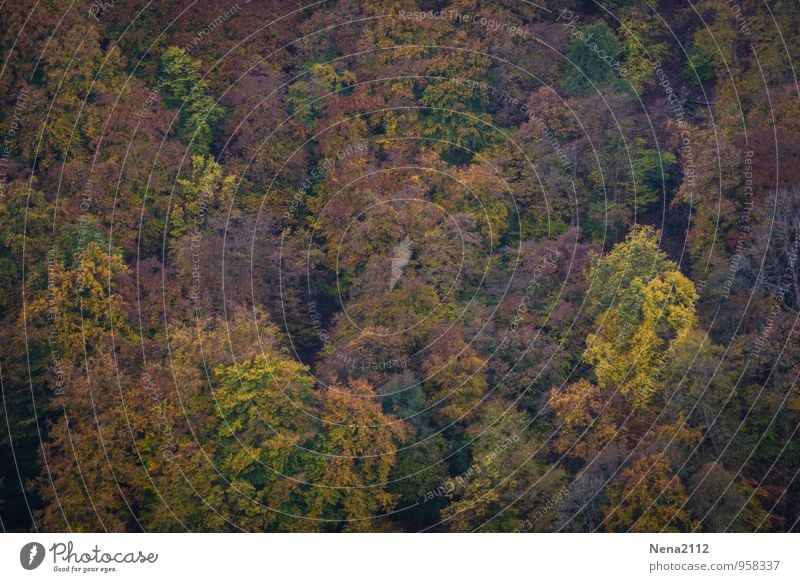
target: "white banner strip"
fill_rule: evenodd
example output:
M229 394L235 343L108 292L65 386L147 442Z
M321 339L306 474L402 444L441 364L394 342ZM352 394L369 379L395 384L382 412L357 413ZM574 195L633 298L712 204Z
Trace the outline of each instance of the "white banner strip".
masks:
M749 582L756 580L800 580L800 537L790 534L341 534L0 534L0 580L100 580L129 581L181 579L194 575L200 580L322 580L336 582L434 580L483 581L584 580L643 581L736 579Z

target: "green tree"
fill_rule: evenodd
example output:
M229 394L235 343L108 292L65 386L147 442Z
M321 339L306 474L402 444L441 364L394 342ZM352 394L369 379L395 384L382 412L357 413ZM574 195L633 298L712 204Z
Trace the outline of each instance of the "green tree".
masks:
M316 127L317 121L325 114L329 101L337 97L336 92L342 91L354 83L356 79L354 74L348 71L339 71L329 64L313 63L304 75L288 87L288 98L289 112L294 116L294 120L312 130Z
M572 31L572 39L566 49L567 60L563 80L563 87L568 94L579 96L586 96L609 84L621 87L620 78L618 77L619 65L617 58L621 53L622 47L614 32L606 23L602 21L582 29Z
M196 154L206 154L225 114L224 108L215 104L214 99L208 95L208 82L200 75L200 65L198 61L191 59L184 49L172 46L163 53L161 61L161 75L160 88L165 106L172 109L180 109L179 118L175 133L179 139L190 146L191 151Z
M223 201L227 200L234 192L236 179L234 175L223 176L223 168L212 156L193 155L192 160L192 171L190 177L178 179L177 195L170 213L170 234L176 237L191 231L193 226L197 229L204 229L208 222L210 210L218 206Z
M621 23L619 30L622 41L622 48L624 55L624 76L639 94L646 87L654 84L656 80L652 63L660 62L668 53L669 46L660 40L664 29L663 21L651 10L639 6L622 10Z
M288 516L302 513L302 473L307 462L306 441L316 430L312 417L306 413L316 408L313 380L301 364L276 354L262 353L252 360L235 365L220 367L215 370L216 383L214 395L219 411L217 426L212 437L217 447L215 463L220 475L215 481L219 485L218 498L234 521L252 531L266 531L280 529L293 521ZM287 516L282 522L281 513Z
M715 76L714 62L713 59L703 47L699 46L691 50L685 68L684 74L691 82L697 85L701 85L702 83L711 79Z
M488 93L486 84L458 78L454 79L434 80L428 83L419 100L426 108L421 116L421 124L423 135L433 138L430 147L441 155L442 159L452 164L466 164L473 158L473 152L478 152L494 139L491 118L486 112L488 104Z

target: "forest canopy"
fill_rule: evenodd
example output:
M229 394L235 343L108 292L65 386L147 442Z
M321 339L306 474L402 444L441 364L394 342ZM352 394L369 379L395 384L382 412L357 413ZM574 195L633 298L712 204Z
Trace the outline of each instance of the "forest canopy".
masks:
M145 0L90 4L51 0L0 5L0 135L0 388L0 527L4 531L67 532L779 532L800 531L800 340L800 96L795 72L800 53L800 8L795 1L674 1L334 0L315 3Z

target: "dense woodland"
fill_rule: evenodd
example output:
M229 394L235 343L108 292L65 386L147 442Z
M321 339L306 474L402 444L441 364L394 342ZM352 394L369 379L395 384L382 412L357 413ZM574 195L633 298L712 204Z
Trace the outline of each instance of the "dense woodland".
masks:
M0 1L0 180L0 426L0 525L4 531L362 531L637 532L800 531L800 345L797 328L800 304L800 89L795 74L800 52L800 6L796 0L524 0L148 1Z

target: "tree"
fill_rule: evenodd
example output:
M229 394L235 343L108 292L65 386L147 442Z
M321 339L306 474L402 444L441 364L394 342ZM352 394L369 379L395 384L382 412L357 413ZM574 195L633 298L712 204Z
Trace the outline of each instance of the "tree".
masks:
M565 65L563 84L565 91L572 95L586 96L610 84L616 86L621 85L617 72L619 68L617 59L622 49L621 45L614 32L606 23L602 21L579 30L573 30L573 38L566 48L566 55L568 60Z
M344 387L332 386L323 394L320 414L325 427L314 450L326 458L325 463L309 473L313 487L308 500L309 516L338 523L347 531L369 531L374 528L373 519L377 514L389 512L394 506L398 496L387 490L389 477L396 458L396 448L407 439L408 429L402 421L382 412L373 390L365 381L355 381Z
M621 24L619 30L622 40L622 49L624 53L624 76L639 94L647 87L655 84L656 78L653 68L653 63L658 63L668 54L669 46L662 39L664 26L658 15L651 10L637 6L624 9L621 16Z
M177 180L178 191L170 216L170 234L176 237L188 232L205 230L208 224L210 211L231 197L234 191L236 179L233 175L223 176L222 166L212 157L208 156L194 155L192 159L192 169L190 178L181 178Z
M590 305L598 314L594 320L598 330L587 337L587 348L583 359L593 367L600 388L617 387L636 406L646 405L658 387L659 376L673 345L680 343L696 325L695 303L698 297L693 283L678 271L676 265L657 247L655 230L640 228L631 233L626 241L617 245L609 255L596 261L590 273L593 290Z
M672 474L668 461L662 453L639 458L621 472L617 478L609 484L606 493L608 504L605 510L605 527L606 531L655 532L691 532L699 525L690 515L686 506L687 496L684 488L678 476Z
M557 512L551 511L558 489L564 485L565 472L557 467L548 466L544 459L543 437L531 426L527 417L505 402L495 400L486 406L477 422L470 426L468 433L474 440L471 449L471 461L468 467L450 479L449 495L453 501L441 512L446 524L455 531L468 531L472 530L510 532L523 528L535 531L551 530Z
M557 451L588 460L593 458L606 447L625 440L628 430L617 417L617 410L600 392L597 387L584 380L580 380L559 391L554 388L551 392L550 404L556 415L557 436L555 447Z
M289 113L294 116L293 120L297 123L305 125L309 130L315 129L317 122L325 113L329 101L338 98L337 92L342 91L354 83L356 79L354 74L348 71L339 71L329 64L313 63L301 78L290 85L288 89L288 101Z
M761 283L764 294L768 294L777 300L782 309L795 313L800 312L800 261L797 257L800 246L800 187L794 187L775 191L766 198L755 213L755 220L750 232L750 245L745 252L738 276L746 281L745 288L749 290Z
M214 481L219 487L218 498L228 516L238 525L250 531L277 531L294 522L290 516L302 514L302 477L309 454L306 450L308 439L316 430L313 419L317 407L313 380L302 365L273 353L261 353L248 362L216 368L213 396L219 411L215 429L210 436L217 447L214 464L218 474Z
M179 118L176 128L176 135L180 140L189 145L191 151L196 154L204 154L208 152L209 146L225 114L224 108L215 104L214 99L207 94L208 82L200 75L200 63L190 58L184 49L172 46L163 53L161 61L161 77L159 86L166 106L171 109L180 109Z
M451 164L465 164L488 143L495 139L489 117L485 112L488 102L487 89L478 82L456 78L455 79L433 80L427 84L420 98L420 103L426 107L421 118L422 134L432 138L430 147L441 155L443 160Z
M725 469L717 462L711 462L701 468L687 484L691 496L687 505L698 519L704 531L713 532L750 532L759 530L771 518L761 505L757 492L748 480L737 479L734 473Z
M712 57L701 47L696 47L691 50L685 67L684 74L693 84L700 85L714 77L715 73Z
M484 368L484 361L466 341L463 336L463 328L457 324L442 324L432 332L438 340L430 346L423 363L426 398L428 405L434 409L434 415L440 427L453 423L464 422L476 412L476 407L483 397L487 387L486 372Z
M153 362L146 372L153 387L147 391L158 398L162 428L153 434L152 428L138 444L148 460L147 468L157 494L144 507L143 520L153 531L314 531L317 524L305 518L303 470L315 458L307 453L309 442L320 428L312 420L318 409L313 380L303 367L288 357L281 347L280 333L261 309L253 310L233 305L228 317L204 317L196 325L172 324L169 329L170 360Z
M146 403L146 398L136 400L136 395L144 393L130 377L119 376L109 345L87 359L83 366L67 370L61 394L54 399L54 409L60 414L47 423L47 440L41 446L41 464L47 468L33 483L34 490L45 502L37 514L38 525L47 531L110 532L137 531L143 529L139 518L148 499L153 493L136 446L136 439L150 429L150 410L138 404Z
M115 278L129 271L120 254L108 254L97 242L91 241L85 248L74 255L71 268L58 261L54 262L50 274L50 289L34 302L33 312L43 317L53 318L66 361L76 363L85 353L92 353L104 337L113 331L116 335L124 337L129 330L121 296L114 292Z
M452 445L440 434L430 436L419 442L409 444L398 450L395 464L390 477L392 482L389 488L390 492L397 495L396 512L393 516L397 520L404 531L416 531L439 524L441 517L441 511L448 503L446 496L438 494L443 483L449 480L447 457Z

